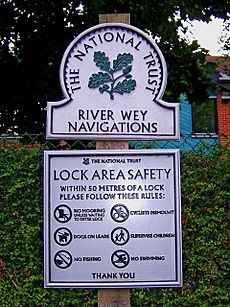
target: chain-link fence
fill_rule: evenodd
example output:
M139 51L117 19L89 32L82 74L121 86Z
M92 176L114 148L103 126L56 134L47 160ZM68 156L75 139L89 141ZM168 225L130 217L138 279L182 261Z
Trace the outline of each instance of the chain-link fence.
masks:
M192 151L197 152L201 147L205 147L208 150L212 150L213 145L221 144L228 148L230 144L230 135L221 134L223 135L209 134L202 135L196 134L187 134L182 136L181 134L180 141L129 141L129 148L134 149L142 149L146 148L163 149L169 148L173 149L176 148L186 152ZM32 147L38 147L51 150L58 149L76 149L80 150L89 149L95 149L97 143L93 141L82 141L78 140L74 141L70 141L60 140L62 141L47 140L45 135L43 133L37 134L29 134L25 133L25 134L18 136L13 136L5 135L0 136L0 145L5 146L15 145L19 146Z

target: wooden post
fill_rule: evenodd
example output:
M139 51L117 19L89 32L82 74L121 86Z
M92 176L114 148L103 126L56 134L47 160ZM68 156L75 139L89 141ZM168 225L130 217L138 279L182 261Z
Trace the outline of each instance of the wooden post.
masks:
M98 291L98 307L129 307L130 305L130 300L129 289L101 289L99 290ZM130 14L100 14L99 17L99 23L110 23L114 22L130 24ZM114 140L116 141L97 141L96 144L96 149L128 149L128 141L120 141Z
M99 17L99 23L112 23L114 22L119 23L123 23L130 24L130 14L100 14Z

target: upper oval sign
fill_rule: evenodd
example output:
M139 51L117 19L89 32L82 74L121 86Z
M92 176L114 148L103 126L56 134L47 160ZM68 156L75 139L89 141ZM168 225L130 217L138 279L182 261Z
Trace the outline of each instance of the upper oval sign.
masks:
M167 79L167 72L165 60L159 48L151 38L142 31L130 25L115 23L98 25L87 30L75 38L65 51L60 68L60 80L65 99L58 102L48 102L47 115L47 138L54 139L93 139L98 140L121 139L125 140L144 139L152 140L179 139L179 110L178 103L166 103L162 99Z

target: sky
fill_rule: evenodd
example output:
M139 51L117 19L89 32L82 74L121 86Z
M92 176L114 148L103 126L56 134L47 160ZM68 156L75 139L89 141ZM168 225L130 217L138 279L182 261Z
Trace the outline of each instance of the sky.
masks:
M188 37L189 41L196 40L200 43L201 47L202 47L208 50L210 55L216 55L220 56L225 54L220 49L221 46L219 40L223 30L223 20L219 18L216 18L212 17L210 22L199 22L201 21L185 22L185 23L188 27L188 32L185 37ZM80 3L79 10L83 9L82 3L81 5ZM180 33L182 37L183 37L183 33Z
M210 23L195 21L185 24L188 25L189 30L187 35L186 36L190 41L194 40L198 40L201 46L202 47L208 50L209 50L210 55L223 55L223 51L220 51L219 49L221 45L218 42L220 37L223 30L223 20L215 18L214 17Z

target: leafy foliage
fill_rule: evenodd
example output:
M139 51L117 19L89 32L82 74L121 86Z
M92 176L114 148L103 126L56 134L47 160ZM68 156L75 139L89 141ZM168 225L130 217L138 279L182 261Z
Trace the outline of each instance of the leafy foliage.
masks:
M13 306L19 307L26 306L96 306L95 291L75 291L45 290L43 286L43 233L42 229L43 225L42 216L42 152L40 148L20 148L14 146L6 149L0 146L0 163L1 167L0 174L0 236L1 240L0 249L0 306L4 307Z
M228 277L229 263L228 239L229 219L228 215L230 194L229 189L229 182L230 154L229 149L210 145L208 149L201 146L199 152L184 152L181 159L182 179L182 213L183 235L183 258L184 286L179 289L168 288L154 289L131 289L131 306L137 307L142 306L205 306L229 306L229 281ZM42 148L33 148L21 146L4 147L0 146L0 236L1 240L0 249L0 303L1 307L16 306L75 306L80 307L97 306L97 294L96 290L48 289L43 289L43 253L42 220Z
M1 73L0 108L0 133L5 133L9 131L35 133L39 133L45 131L46 107L47 101L61 100L62 94L59 82L59 69L62 56L66 48L76 35L88 28L98 23L98 15L106 13L129 12L131 16L131 23L158 38L160 47L167 62L169 78L164 100L177 101L181 93L186 93L189 101L204 101L207 85L206 79L205 52L199 48L197 42L190 45L184 40L179 39L178 32L179 26L185 33L187 28L183 28L182 20L193 19L209 21L211 15L227 19L229 8L228 1L213 0L203 1L194 0L190 1L180 1L176 0L164 1L149 0L145 1L117 0L64 0L60 1L44 0L23 1L19 0L1 0L0 5L0 69ZM83 11L79 7L81 2L83 6ZM174 19L175 15L182 17Z
M224 306L228 305L229 297L228 263L229 253L228 249L229 239L229 218L228 214L229 208L230 193L228 187L228 183L230 179L229 169L230 165L230 154L229 149L225 149L218 146L211 146L207 152L207 147L201 146L197 153L192 152L186 152L182 154L181 165L182 196L183 266L184 284L181 289L150 289L132 290L132 294L131 299L134 306L202 306L206 307L213 306Z
M94 60L97 66L102 70L107 71L107 73L100 72L97 74L92 74L89 79L88 86L90 88L95 88L99 87L100 93L108 92L112 101L114 98L114 93L118 93L122 95L125 93L129 93L135 89L136 85L136 81L132 79L132 75L128 73L130 73L132 69L132 65L128 65L133 61L133 55L125 53L123 54L118 54L117 59L114 60L112 68L110 68L110 64L109 59L104 52L99 51L94 53ZM116 77L115 77L114 73L122 69L122 74ZM116 81L123 77L131 80L124 80L121 82L116 83ZM111 83L111 86L107 85L108 82ZM101 88L100 85L104 85Z

